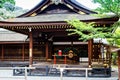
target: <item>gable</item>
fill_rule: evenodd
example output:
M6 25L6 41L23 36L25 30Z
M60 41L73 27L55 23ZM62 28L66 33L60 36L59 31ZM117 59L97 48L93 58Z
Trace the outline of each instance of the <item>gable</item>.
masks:
M60 14L67 13L75 13L75 11L74 11L66 6L67 5L61 4L57 4L59 5L53 4L49 5L45 10L38 12L38 14L57 14L62 13Z
M75 0L41 0L41 2L32 9L26 13L19 16L17 17L21 17L34 16L41 14L49 14L58 13L60 14L63 13L61 14L66 13L71 13L86 14L93 14L97 12L95 12L90 10Z

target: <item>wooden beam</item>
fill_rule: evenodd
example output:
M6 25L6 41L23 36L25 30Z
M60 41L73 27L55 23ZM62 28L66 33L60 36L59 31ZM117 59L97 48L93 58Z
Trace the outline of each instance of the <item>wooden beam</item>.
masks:
M46 42L46 61L48 58L48 49L49 51L48 47L48 45L49 47L48 42Z
M29 66L31 67L33 63L33 39L32 32L33 31L29 30Z
M106 54L106 59L109 59L109 64L111 67L111 58L112 58L111 54L111 50L110 46L106 46L107 51Z
M25 58L25 48L23 47L25 47L23 43L22 48L22 59L24 62Z
M2 45L2 53L1 58L3 62L4 59L4 45Z

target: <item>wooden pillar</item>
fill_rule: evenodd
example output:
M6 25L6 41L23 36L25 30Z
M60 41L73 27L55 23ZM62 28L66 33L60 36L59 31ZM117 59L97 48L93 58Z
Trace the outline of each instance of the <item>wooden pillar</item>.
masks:
M25 58L25 52L24 43L22 46L22 59L24 62Z
M67 55L65 55L64 58L64 64L68 63L67 62Z
M120 80L120 49L118 52L118 77L119 79L117 80Z
M48 42L46 42L46 60L47 60L49 55L47 54L49 54L48 50L49 52L48 46L49 48Z
M111 50L110 46L108 46L106 47L107 51L106 54L106 58L104 58L109 60L109 66L111 66L111 57L112 59L111 54Z
M56 55L52 55L54 56L54 64L56 64Z
M91 66L91 59L92 61L91 57L92 58L93 46L93 39L92 39L88 41L88 61L89 59L88 64L90 68Z
M33 63L33 40L32 31L30 27L29 30L29 66L31 67Z
M3 62L4 58L4 45L2 45L2 52L1 59Z

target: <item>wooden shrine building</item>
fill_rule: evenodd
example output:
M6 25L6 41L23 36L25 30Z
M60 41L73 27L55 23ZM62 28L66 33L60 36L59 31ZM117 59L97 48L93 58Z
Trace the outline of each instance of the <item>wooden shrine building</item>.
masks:
M0 21L0 27L6 29L19 33L26 35L27 37L23 38L25 39L21 41L17 40L5 41L0 41L0 60L3 61L9 60L10 61L14 60L25 61L29 61L29 65L32 66L33 61L39 61L43 60L48 61L54 58L55 55L58 55L60 53L59 55L68 55L67 58L67 60L71 59L75 61L79 61L79 58L82 57L88 57L89 60L88 61L90 66L92 66L92 60L95 61L101 57L99 57L101 54L99 45L94 44L92 41L87 42L83 42L77 39L80 37L76 35L70 36L67 35L66 29L72 28L74 27L70 25L64 20L70 20L74 18L76 18L84 22L95 22L97 26L101 26L108 27L118 20L119 19L115 17L103 18L99 18L91 15L91 14L95 14L97 13L90 10L76 1L77 0L42 0L39 4L29 11L15 18L6 20L4 21ZM19 36L15 36L19 38L22 36L17 35ZM69 55L70 54L68 53L75 53L73 54ZM111 57L107 54L109 58ZM91 46L95 45L94 46L94 47Z

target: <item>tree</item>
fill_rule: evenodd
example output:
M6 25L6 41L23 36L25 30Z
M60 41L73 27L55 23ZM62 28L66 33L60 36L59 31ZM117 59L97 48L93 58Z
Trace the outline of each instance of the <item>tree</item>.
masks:
M0 0L0 7L1 9L4 5L4 3L8 2L14 5L15 5L15 0Z
M67 22L76 28L72 29L68 29L67 31L71 32L68 34L70 35L77 34L81 37L79 39L87 40L93 38L98 38L96 37L103 38L110 37L111 34L112 36L111 31L111 30L116 29L117 29L118 26L119 28L120 22L120 21L116 22L113 26L112 25L110 29L106 27L98 28L92 27L90 26L95 26L95 24L91 23L85 24L87 23L79 22L79 20L75 21L77 20L70 20L72 21L67 21ZM104 13L108 13L112 14L111 13L120 18L120 0L93 0L94 3L97 3L101 5L95 10L99 12L98 13L102 14ZM90 27L87 27L88 26Z
M112 36L114 37L107 39L110 44L116 46L120 47L120 27L118 27Z
M14 11L15 7L15 5L10 3L11 2L5 2L3 5L3 6L6 10L13 11Z
M94 4L95 3L101 4L100 5L96 10L101 13L113 13L120 18L120 0L93 0Z
M77 34L80 36L79 39L80 40L86 41L90 39L97 38L104 38L109 37L113 34L111 32L113 28L114 27L109 28L105 27L100 28L102 27L94 27L96 26L95 23L88 23L82 22L76 19L72 19L74 20L70 20L66 21L69 22L67 23L73 26L75 28L69 29L66 30L69 32L68 35L72 35Z
M17 16L18 16L28 11L28 10L24 10L23 8L19 7L18 6L15 6L14 2L11 2L15 0L8 0L9 2L5 2L2 4L2 7L0 7L0 20L9 19L9 18L13 18ZM5 1L5 0L2 0L2 1ZM6 1L7 1L7 0Z
M0 20L9 19L9 18L13 18L22 14L28 11L29 10L23 10L22 8L16 7L15 7L14 11L10 11L5 9L6 8L0 8ZM16 10L16 8L17 8L17 9Z
M95 10L102 14L105 13L112 13L119 18L119 21L114 24L113 26L114 26L116 30L114 32L113 36L110 40L112 41L110 42L115 42L112 44L117 44L115 45L120 46L120 40L119 42L120 38L120 28L117 27L120 27L120 0L93 0L94 3L97 3L101 5Z
M120 25L120 0L93 0L94 3L97 3L101 5L95 10L99 12L98 13L102 14L103 13L112 13L119 18L119 21L114 24L114 27L119 27Z

